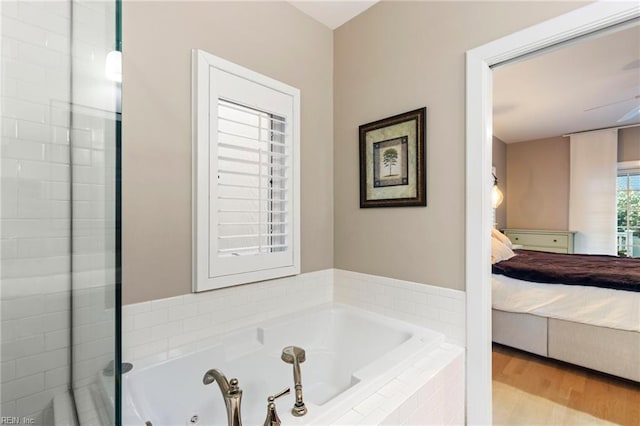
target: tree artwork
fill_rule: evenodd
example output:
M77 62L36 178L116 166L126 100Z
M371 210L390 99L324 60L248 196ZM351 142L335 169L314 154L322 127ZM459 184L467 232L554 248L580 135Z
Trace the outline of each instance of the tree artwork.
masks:
M388 172L387 176L391 176L392 174L392 167L396 165L397 164L398 156L398 152L395 148L390 148L386 150L385 151L383 155L383 163L389 170L389 174Z

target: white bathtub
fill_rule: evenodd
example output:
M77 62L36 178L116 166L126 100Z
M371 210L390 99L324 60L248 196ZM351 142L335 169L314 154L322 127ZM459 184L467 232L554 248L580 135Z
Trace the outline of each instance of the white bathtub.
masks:
M193 425L189 420L198 415L198 425L227 425L224 402L217 384L202 385L203 374L212 367L221 370L228 378L237 377L243 393L242 418L245 425L262 425L266 416L267 397L287 387L291 387L291 394L277 400L277 408L283 424L328 424L338 418L407 368L413 354L437 347L444 341L444 336L436 332L344 305L333 304L279 318L221 336L218 344L184 356L153 365L134 368L123 377L123 424L128 425L144 425L148 420L155 426ZM282 348L292 345L306 349L306 360L301 366L304 399L309 413L301 418L293 417L290 412L294 399L292 366L280 360Z

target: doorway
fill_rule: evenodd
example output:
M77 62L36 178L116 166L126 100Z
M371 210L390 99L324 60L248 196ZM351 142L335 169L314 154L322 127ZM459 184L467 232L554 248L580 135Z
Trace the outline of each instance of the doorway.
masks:
M466 270L467 334L467 423L472 424L490 424L492 419L491 340L491 287L489 262L485 261L490 258L490 242L488 230L492 228L492 210L490 193L493 182L491 174L492 132L492 76L491 67L598 31L638 18L640 14L640 5L629 3L595 3L471 50L467 52L466 124Z

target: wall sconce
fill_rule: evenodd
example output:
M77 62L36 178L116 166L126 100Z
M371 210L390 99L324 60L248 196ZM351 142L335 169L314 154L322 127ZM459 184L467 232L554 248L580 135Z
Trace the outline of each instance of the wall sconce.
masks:
M502 203L504 199L504 197L503 192L499 189L498 185L498 181L497 177L495 173L492 173L494 179L494 183L492 189L491 198L492 196L492 205L495 210Z

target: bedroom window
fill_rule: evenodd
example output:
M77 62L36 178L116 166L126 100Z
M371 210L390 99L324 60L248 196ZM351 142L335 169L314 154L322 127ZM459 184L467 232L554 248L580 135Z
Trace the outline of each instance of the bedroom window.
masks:
M640 257L640 168L632 168L624 167L624 163L620 163L617 179L617 241L618 255L629 257Z

